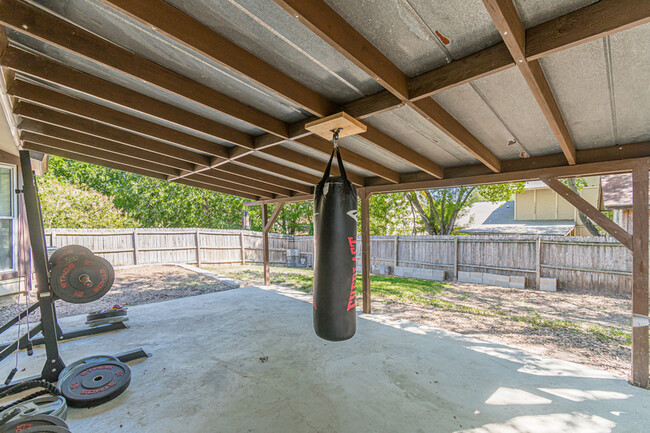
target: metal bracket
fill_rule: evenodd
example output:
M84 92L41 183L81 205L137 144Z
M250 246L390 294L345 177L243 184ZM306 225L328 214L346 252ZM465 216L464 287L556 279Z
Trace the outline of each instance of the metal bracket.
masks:
M338 141L340 132L342 131L342 128L337 128L330 131L333 133L333 137L332 141L335 149L339 147Z
M632 320L632 327L635 328L647 327L650 326L650 317L644 315L638 314L634 314Z

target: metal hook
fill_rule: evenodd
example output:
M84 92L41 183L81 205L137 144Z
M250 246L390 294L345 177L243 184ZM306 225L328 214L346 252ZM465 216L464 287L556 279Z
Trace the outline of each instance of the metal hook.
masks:
M330 131L333 133L333 144L335 149L339 147L338 140L340 131L342 131L342 128L338 128Z

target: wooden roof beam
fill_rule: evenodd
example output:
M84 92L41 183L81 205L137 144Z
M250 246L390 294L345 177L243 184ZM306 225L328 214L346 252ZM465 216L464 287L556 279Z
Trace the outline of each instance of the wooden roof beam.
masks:
M304 193L308 194L312 192L312 187L308 185L265 173L239 165L233 164L224 164L213 169L211 169L218 173L229 173L236 174L265 183L283 188L300 193Z
M178 125L245 148L253 148L253 139L249 134L200 116L97 77L81 72L59 63L14 47L9 47L0 57L0 65L21 73L98 98L135 111Z
M202 23L162 0L99 0L114 8L182 45L216 62L230 70L283 97L314 115L322 117L338 111L336 104L243 49Z
M209 183L212 179L216 179L231 182L238 183L242 185L251 187L277 195L287 197L293 195L290 190L271 185L266 183L262 183L248 177L237 174L227 172L217 171L215 169L193 174L186 177L188 179L207 182Z
M172 93L186 100L197 103L222 114L247 123L265 131L285 137L287 136L287 125L282 121L233 99L209 87L196 82L184 76L144 58L47 12L18 0L0 0L0 23L16 31L26 34L91 61L105 66L147 83L167 92Z
M140 167L136 167L85 155L54 148L47 147L36 143L25 141L22 143L23 149L41 153L46 153L97 165L132 173L159 179L166 180L167 176L156 172L147 170ZM244 193L217 186L204 184L195 183L191 181L179 180L178 183L241 197L253 200L261 198L256 195Z
M290 167L261 158L255 155L247 155L238 159L237 162L246 166L272 173L285 176L303 182L314 185L320 181L320 177L298 170L292 170Z
M387 90L428 120L491 169L498 172L500 168L498 158L463 126L432 99L428 98L415 102L410 101L408 84L409 80L405 74L355 29L339 15L323 0L312 0L307 2L300 0L273 0L279 5L324 40L341 53L378 82Z
M228 149L222 145L200 138L151 122L90 102L68 96L51 89L33 84L20 80L16 80L9 84L7 93L15 97L55 109L141 134L156 139L182 146L189 149L224 158L228 158Z
M357 153L341 147L341 152L344 162L358 167L381 177L391 182L395 183L399 182L400 177L399 173ZM316 135L309 135L294 141L327 156L332 154L333 146L331 142ZM373 140L378 137L372 136ZM382 144L386 142L379 140ZM374 141L370 143L377 145ZM403 147L409 149L404 144ZM360 134L362 137L364 134Z
M135 158L164 165L181 170L193 170L196 165L158 153L135 148L116 142L99 138L94 136L52 125L39 122L30 119L26 119L19 123L19 129L22 131L21 138L29 141L38 142L37 136L44 137L50 137L56 139L74 143L94 149L98 149L126 155L131 155Z
M526 32L512 0L482 0L506 45L528 85L539 106L547 120L566 157L570 165L576 164L576 149L568 129L540 64L538 60L526 60Z
M53 125L131 146L135 149L147 150L165 155L200 166L208 166L210 162L210 157L182 148L145 137L87 119L64 113L24 101L18 101L13 108L13 113L23 119L21 126L28 120L32 120L36 123L41 123ZM32 123L27 123L30 129L34 127Z

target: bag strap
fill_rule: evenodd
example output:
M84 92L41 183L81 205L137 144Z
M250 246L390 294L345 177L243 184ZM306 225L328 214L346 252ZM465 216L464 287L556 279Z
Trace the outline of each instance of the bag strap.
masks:
M331 166L333 161L334 155L336 153L337 160L340 173L346 187L350 190L350 182L347 177L346 173L340 153L339 146L334 146L333 150L319 185L324 184L326 180L330 177Z

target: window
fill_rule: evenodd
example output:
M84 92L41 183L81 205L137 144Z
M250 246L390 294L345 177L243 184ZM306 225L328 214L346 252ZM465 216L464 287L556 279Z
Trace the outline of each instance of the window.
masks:
M15 166L0 164L0 272L11 271L16 269L16 250L15 245L16 223L16 213L15 176Z

